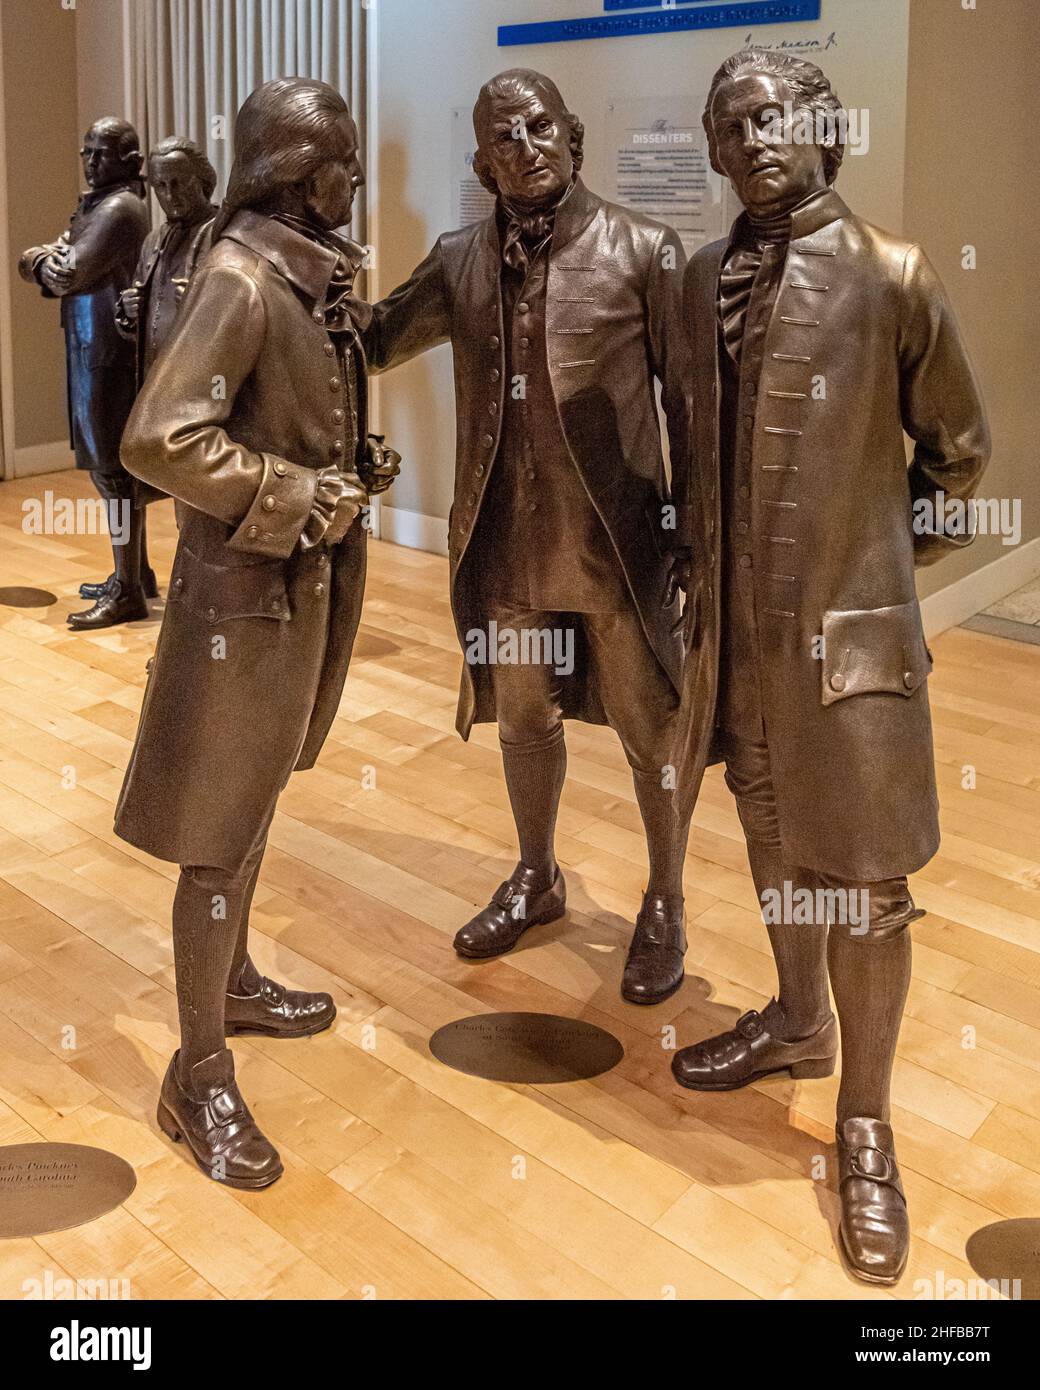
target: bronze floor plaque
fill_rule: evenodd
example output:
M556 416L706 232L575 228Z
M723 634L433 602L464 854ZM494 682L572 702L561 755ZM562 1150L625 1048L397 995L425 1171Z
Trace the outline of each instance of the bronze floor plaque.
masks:
M16 586L0 588L0 605L21 608L41 608L51 606L57 602L57 597L53 593L40 589Z
M536 1013L490 1013L459 1019L437 1030L430 1039L430 1049L434 1057L451 1068L490 1080L519 1083L558 1083L594 1077L612 1069L625 1054L621 1043L605 1030L579 1019Z
M26 1237L80 1226L101 1216L123 1203L136 1188L136 1173L125 1160L103 1149L55 1142L0 1146L0 1238Z
M1040 1301L1040 1218L1022 1218L995 1222L973 1233L966 1245L966 1258L978 1275L1007 1298Z

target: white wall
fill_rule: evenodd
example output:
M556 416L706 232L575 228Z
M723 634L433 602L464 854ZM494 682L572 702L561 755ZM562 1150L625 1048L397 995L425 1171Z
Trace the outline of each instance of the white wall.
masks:
M368 138L374 150L372 200L379 212L371 232L377 255L374 295L386 293L409 274L441 232L453 226L451 113L454 107L474 104L481 82L505 68L528 65L551 75L586 126L585 179L593 189L604 190L607 170L606 107L610 98L668 96L703 91L719 63L747 42L747 29L498 48L497 25L603 13L600 0L378 0L375 61L379 111ZM861 215L897 231L902 228L909 0L823 0L823 18L818 22L757 27L752 41L770 43L815 37L823 46L833 32L836 43L818 57L847 105L871 108L870 155L846 159L839 190ZM449 348L440 349L380 380L378 404L381 426L405 458L403 474L390 497L392 509L446 519L452 498L454 439L454 399ZM383 531L402 539L438 533L420 521L402 531L400 520Z

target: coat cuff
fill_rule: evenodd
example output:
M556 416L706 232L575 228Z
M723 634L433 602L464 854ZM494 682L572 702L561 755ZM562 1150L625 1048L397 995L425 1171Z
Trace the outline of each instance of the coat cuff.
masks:
M313 507L318 481L318 473L288 463L280 459L264 455L264 473L260 487L248 512L228 542L230 549L277 559L288 559L296 548Z

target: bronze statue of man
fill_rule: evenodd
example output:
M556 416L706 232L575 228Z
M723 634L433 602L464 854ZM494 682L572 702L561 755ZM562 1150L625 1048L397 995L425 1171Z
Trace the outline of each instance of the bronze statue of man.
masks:
M449 527L451 595L458 634L466 653L456 727L466 739L474 722L497 722L508 791L519 838L520 862L483 910L456 935L455 948L466 959L490 958L512 949L528 928L563 916L566 888L555 857L554 833L566 766L564 717L611 725L618 734L632 770L649 851L649 880L624 975L623 994L633 1002L653 1005L681 985L685 947L682 865L685 843L677 817L672 747L684 658L679 595L688 579L688 351L681 316L682 248L674 231L596 197L581 181L584 129L549 78L530 70L511 70L484 84L475 107L476 171L497 202L488 220L443 236L409 280L378 305L365 339L371 369L381 372L449 340L455 357L457 444L455 496ZM660 380L671 441L672 481L666 481L654 381Z
M203 151L193 142L178 136L163 141L151 151L148 162L148 181L167 220L146 236L130 287L122 292L115 309L118 332L136 346L136 381L138 390L170 333L194 270L209 246L209 235L217 208L209 201L216 185L216 173ZM146 597L158 598L158 583L148 560L145 505L166 495L138 481L134 494L139 513L130 540L141 551L137 561ZM81 596L95 600L101 611L112 603L111 578L103 583L80 585Z
M250 906L277 799L293 771L312 768L338 709L361 611L366 565L366 531L359 516L370 495L360 476L366 453L366 381L359 335L367 309L352 293L364 252L336 231L349 221L356 191L363 183L356 126L341 95L321 82L287 77L264 84L245 101L235 126L235 158L225 205L213 228L213 247L198 271L172 333L141 390L123 442L123 460L134 475L178 499L181 526L168 603L116 820L121 838L182 868L172 915L181 1040L162 1085L158 1119L168 1136L184 1139L202 1170L237 1187L264 1188L283 1172L278 1153L256 1126L237 1087L225 1035L251 1031L282 1039L307 1036L330 1026L336 1011L330 995L293 992L260 976L246 951Z
M68 625L75 630L97 630L149 616L143 581L140 542L144 519L136 498L134 483L120 462L120 439L133 403L136 387L133 349L116 330L115 313L119 296L129 285L150 223L140 174L142 158L135 127L123 120L107 116L89 129L80 152L88 187L66 232L54 243L28 249L20 256L21 277L40 286L45 297L59 297L66 344L70 433L77 468L88 470L102 499L108 504L110 529L115 511L119 513L118 529L113 532L114 574L102 585L85 585L84 596L99 598L88 612L69 615Z
M743 1015L731 1031L677 1053L672 1067L680 1084L696 1090L732 1090L780 1070L807 1079L834 1071L839 1036L828 997L828 964L840 1025L843 1063L837 1113L841 1246L851 1270L863 1280L892 1284L906 1267L909 1227L890 1123L890 1079L910 973L909 924L918 916L906 880L936 853L940 833L926 680L932 667L915 590L915 567L938 559L965 539L915 522L929 498L970 499L987 461L990 445L983 402L944 290L922 251L855 217L832 188L844 154L844 112L825 75L815 65L790 56L749 48L725 62L711 85L705 117L712 167L729 178L745 209L729 237L699 251L686 272L685 308L693 345L695 454L701 469L718 459L718 486L705 489L722 547L709 588L715 599L692 662L719 662L715 752L736 801L780 979L777 996L763 1011ZM798 139L809 115L817 138ZM916 443L907 467L903 431Z

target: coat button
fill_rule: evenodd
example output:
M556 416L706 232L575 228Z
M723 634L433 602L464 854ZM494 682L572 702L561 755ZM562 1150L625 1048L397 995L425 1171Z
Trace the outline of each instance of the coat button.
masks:
M527 479L532 482L536 480L536 474L533 469L529 469L526 474Z
M314 311L313 316L314 321L321 324L325 323L325 312L319 309Z
M493 447L495 441L493 436L489 434L484 436L483 441L485 447L489 448Z
M498 348L500 345L500 338L496 335L492 335L490 339L490 346L493 348Z
M344 422L345 418L345 413L341 408L337 408L332 413L332 418L333 422L339 424Z
M280 597L275 597L270 602L271 611L278 613L282 607L282 601Z
M326 591L325 584L319 583L314 587L314 592L317 597L323 597Z
M494 382L498 382L501 378L501 373L499 369L496 368L491 371L491 380Z
M335 440L331 446L333 455L343 455L345 448L343 442L339 440Z
M480 464L475 467L475 475L479 478L483 476L485 472L485 468L484 465Z
M334 377L330 379L329 385L332 391L336 392L340 391L342 384L340 377Z
M526 314L530 312L530 306L528 302L522 301L517 306L519 313Z
M324 346L325 355L329 357L334 357L336 354L336 350L334 344L328 341Z
M326 553L322 552L317 556L317 564L319 568L325 568L328 564L328 557Z
M521 347L525 349L530 347L530 340L527 336L520 338L520 343Z
M210 607L206 613L207 622L214 623L217 621L218 614L215 608Z
M498 413L499 407L497 402L491 401L488 408L490 414L495 415Z
M269 512L274 510L277 505L276 499L272 496L268 496L263 499L262 506L264 510Z
M259 534L259 527L255 525L251 525L247 531L247 537L250 539L256 539Z
M842 693L846 688L847 683L845 677L839 674L832 676L829 682L832 690L837 693Z
M903 679L906 689L912 689L914 685L915 677L913 672L908 671L904 673Z
M740 567L744 569L748 569L752 568L753 561L750 555L745 554L740 556L739 563Z
M273 470L277 476L285 476L288 467L282 462L278 461L273 464Z

